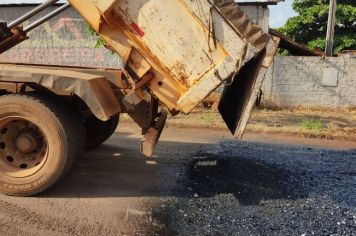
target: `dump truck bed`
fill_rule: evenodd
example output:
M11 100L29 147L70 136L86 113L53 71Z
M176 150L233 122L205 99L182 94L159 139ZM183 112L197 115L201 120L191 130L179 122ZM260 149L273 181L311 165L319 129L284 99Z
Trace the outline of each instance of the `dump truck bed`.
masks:
M273 39L260 28L252 23L234 1L230 0L170 0L132 0L128 1L116 0L87 1L83 0L70 0L70 2L112 49L120 55L124 62L126 71L135 81L139 82L148 74L154 75L146 84L152 94L173 113L180 111L187 114L207 96L225 82L232 84L238 77L240 70L250 61L264 53L260 60L255 61L254 67L250 65L251 74L248 88L245 88L243 101L233 101L233 96L229 95L230 99L224 103L238 103L239 115L225 120L237 124L241 118L248 103L255 99L255 94L251 90L258 90L255 83L258 76L261 66L267 66L262 62L267 54L274 55L275 51L266 53L267 46ZM228 115L227 104L223 104L221 108L223 116ZM235 134L236 130L232 124L227 124ZM86 7L82 7L85 1Z

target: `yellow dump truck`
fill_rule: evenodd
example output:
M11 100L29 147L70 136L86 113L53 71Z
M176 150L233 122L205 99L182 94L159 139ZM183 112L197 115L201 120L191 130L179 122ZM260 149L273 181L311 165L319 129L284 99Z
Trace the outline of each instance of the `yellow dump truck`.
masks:
M26 33L70 7L75 8L105 42L106 47L119 55L123 62L123 68L119 70L110 70L97 68L84 68L4 63L0 64L0 191L5 194L19 196L30 196L46 190L67 173L76 156L86 149L94 148L102 143L112 135L118 125L120 113L128 113L142 129L141 152L148 157L152 155L169 113L173 115L180 113L188 114L203 100L221 85L225 86L218 109L234 137L241 138L245 128L268 67L275 55L279 39L265 33L248 19L246 15L233 0L69 0L67 4L60 5L56 10L25 27L21 24L59 0L48 0L23 16L9 23L0 22L0 54L29 38Z

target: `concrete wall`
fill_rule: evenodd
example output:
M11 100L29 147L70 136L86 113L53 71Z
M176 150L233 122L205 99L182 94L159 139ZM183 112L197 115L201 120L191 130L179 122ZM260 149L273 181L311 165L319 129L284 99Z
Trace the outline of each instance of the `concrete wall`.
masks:
M121 66L120 59L105 48L96 49L95 46L96 38L89 34L87 25L84 21L74 10L70 9L50 21L43 24L42 26L30 33L30 40L22 43L13 49L5 53L0 56L0 61L6 61L28 63L50 64L59 65L85 66L94 67L111 67L115 68ZM2 6L0 9L0 19L9 22L29 11L34 6L16 6L6 7ZM51 7L46 12L52 11ZM25 25L30 23L26 21Z
M275 58L274 63L268 71L265 83L263 87L263 103L268 105L287 106L325 107L330 108L356 107L356 54L348 54L335 58L303 57L279 56Z
M269 29L269 11L268 7L264 6L248 5L241 5L240 7L254 23L258 25L263 29L265 33L268 33Z

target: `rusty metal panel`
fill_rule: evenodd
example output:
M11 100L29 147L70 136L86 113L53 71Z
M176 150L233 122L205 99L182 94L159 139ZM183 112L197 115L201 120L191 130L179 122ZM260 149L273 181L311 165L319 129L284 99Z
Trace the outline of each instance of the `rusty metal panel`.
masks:
M27 37L26 33L23 31L22 27L16 27L12 29L11 30L11 36L1 40L0 45L0 54L6 51L20 43L29 38ZM1 32L2 35L5 32Z
M85 1L90 5L85 8L83 0L69 0L71 3L102 37L122 58L129 75L139 82L148 72L154 75L147 85L151 93L157 97L170 111L180 111L188 113L223 82L230 78L240 70L242 66L261 52L270 37L264 33L247 18L233 1L189 0L100 0Z
M153 55L159 60L162 65L168 69L170 76L181 82L189 87L198 80L211 69L213 61L216 66L221 64L228 55L220 44L214 47L212 39L209 44L207 35L209 35L208 29L201 24L181 1L171 0L172 1L152 0L150 1L140 0L121 1L115 11L125 23L136 31L142 45L150 50Z
M75 94L83 100L98 119L105 121L115 114L119 113L121 109L119 104L108 79L100 75L68 70L64 68L50 69L43 66L37 67L33 65L20 65L0 64L0 82L8 82L31 83L37 84L50 89L60 90Z
M239 72L231 85L225 86L219 105L219 110L224 120L231 132L236 138L241 139L244 133L253 108L265 77L267 71L272 62L277 50L279 43L279 38L274 37L270 39L265 50L256 58L247 63Z

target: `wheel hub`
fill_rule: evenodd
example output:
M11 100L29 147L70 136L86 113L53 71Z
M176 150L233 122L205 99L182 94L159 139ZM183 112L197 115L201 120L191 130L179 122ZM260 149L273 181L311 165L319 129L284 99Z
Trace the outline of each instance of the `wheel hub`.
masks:
M18 177L22 177L30 175L38 171L44 163L47 156L47 144L46 139L40 129L31 122L21 118L5 118L0 120L0 170L5 172L12 176Z
M26 154L33 152L37 147L38 145L36 138L31 132L24 132L24 133L19 135L16 139L16 146L19 151Z

